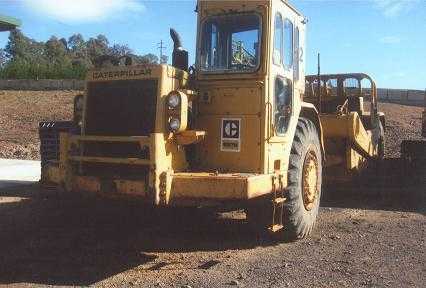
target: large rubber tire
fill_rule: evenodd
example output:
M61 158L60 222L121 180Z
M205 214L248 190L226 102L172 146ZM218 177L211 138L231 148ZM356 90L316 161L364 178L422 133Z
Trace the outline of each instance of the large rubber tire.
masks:
M287 200L284 206L284 236L289 240L295 240L304 238L310 234L314 226L318 214L321 196L322 176L322 157L319 136L317 129L313 122L305 118L300 118L298 122L296 131L293 142L289 161L288 176L288 185ZM311 163L311 161L315 162L316 168L316 178L309 182L316 183L311 187L315 187L315 194L313 200L312 197L308 201L304 195L306 196L305 190L310 190L304 188L304 177L309 177L304 167L307 162Z

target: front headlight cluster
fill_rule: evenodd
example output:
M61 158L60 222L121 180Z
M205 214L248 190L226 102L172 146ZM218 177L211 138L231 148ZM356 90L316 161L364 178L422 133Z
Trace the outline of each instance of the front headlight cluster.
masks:
M185 93L178 91L172 91L168 96L166 101L167 103L167 107L168 129L170 132L177 133L181 132L185 130L187 125L187 117L188 101L187 96Z

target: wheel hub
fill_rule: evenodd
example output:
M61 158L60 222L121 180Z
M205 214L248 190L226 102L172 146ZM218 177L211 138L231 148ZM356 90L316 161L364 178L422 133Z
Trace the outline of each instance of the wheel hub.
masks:
M318 196L318 177L319 179L318 170L318 161L316 156L313 151L308 151L308 152L305 158L302 175L302 179L303 189L302 188L304 206L307 211L311 210L314 206L315 201Z

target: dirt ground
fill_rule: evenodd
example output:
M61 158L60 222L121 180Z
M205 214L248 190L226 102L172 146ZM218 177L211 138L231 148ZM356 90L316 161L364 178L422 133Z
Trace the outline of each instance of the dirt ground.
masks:
M426 183L419 186L389 187L396 194L382 197L369 188L360 187L344 196L323 198L322 206L316 228L309 238L291 243L277 243L257 235L249 229L243 212L224 213L217 216L207 212L173 211L152 210L136 203L94 199L89 197L82 199L49 192L39 193L37 187L2 189L0 195L0 286L17 287L53 286L140 287L423 287L426 280L425 241L426 237L425 204L424 198L408 197Z
M41 121L52 120L68 120L72 119L73 103L73 97L80 93L76 91L0 91L0 158L29 159L39 159L38 123ZM380 103L379 110L386 114L387 127L386 134L387 139L386 146L386 156L390 158L399 157L401 139L419 139L421 128L421 113L423 108L419 107L402 105L390 103Z
M242 211L217 214L209 211L152 210L138 203L131 202L72 197L55 191L42 191L34 184L17 188L0 188L0 287L68 286L87 287L285 287L423 287L426 282L426 259L425 255L426 225L426 169L419 171L405 171L406 179L398 159L400 140L418 138L421 108L382 103L381 108L387 115L387 157L382 179L368 183L359 183L351 187L328 187L324 189L320 213L315 230L309 238L292 243L276 242L252 232ZM56 120L69 119L72 113L72 99L76 92L0 92L0 140L1 144L0 157L37 159L38 155L37 121L52 119Z

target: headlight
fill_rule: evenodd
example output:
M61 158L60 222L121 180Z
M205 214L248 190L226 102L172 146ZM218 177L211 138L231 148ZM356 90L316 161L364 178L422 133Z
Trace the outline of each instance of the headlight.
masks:
M169 122L169 127L170 131L174 132L179 131L181 124L179 119L175 118L171 118Z
M173 108L177 108L180 104L181 102L181 98L179 94L175 92L173 92L169 94L167 101L169 107L175 109Z

